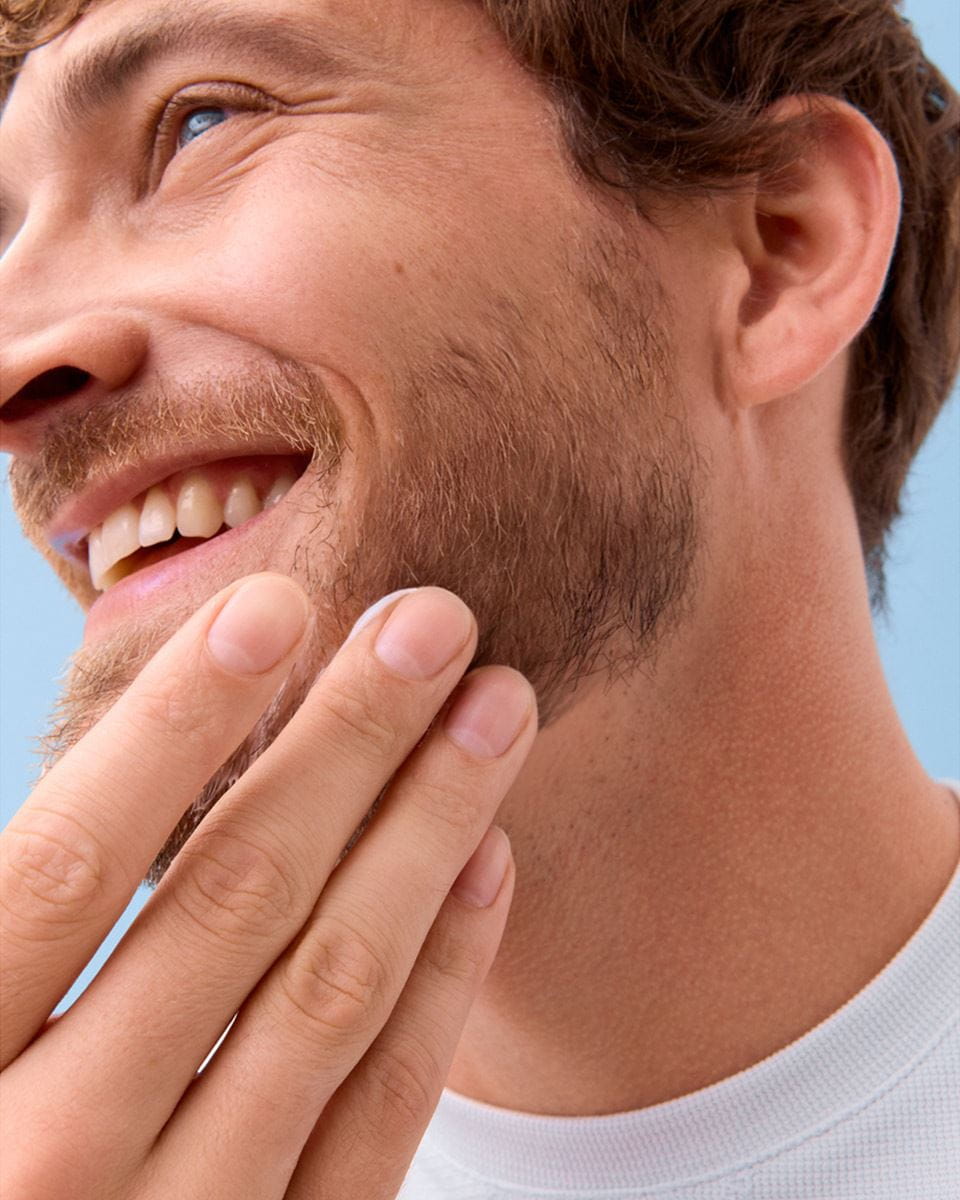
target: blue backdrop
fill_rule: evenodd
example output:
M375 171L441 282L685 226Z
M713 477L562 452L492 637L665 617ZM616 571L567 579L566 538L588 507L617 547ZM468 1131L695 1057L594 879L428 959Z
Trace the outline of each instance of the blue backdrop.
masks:
M917 459L907 487L906 514L892 542L889 576L889 619L877 621L877 636L896 703L921 761L932 775L960 779L960 405L956 391ZM82 617L47 566L24 542L12 513L4 480L0 503L0 823L5 823L24 799L37 765L31 739L41 732L57 692L56 680L69 654L81 641ZM960 8L955 0L907 0L904 10L919 32L929 56L960 87ZM66 1007L89 981L149 893L141 888L124 917L60 1007Z

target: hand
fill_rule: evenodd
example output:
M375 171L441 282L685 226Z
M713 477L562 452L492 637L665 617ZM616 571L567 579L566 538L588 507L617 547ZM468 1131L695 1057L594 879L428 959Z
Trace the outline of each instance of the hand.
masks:
M488 826L533 743L537 727L534 691L516 670L491 666L470 672L442 720L431 726L477 648L476 621L461 600L438 588L423 588L386 606L340 649L282 733L205 817L99 975L60 1020L44 1023L114 923L190 801L247 734L289 671L311 619L305 595L286 577L262 574L234 584L207 603L163 646L117 703L42 780L0 837L3 987L0 999L0 1192L5 1200L305 1200L395 1197L440 1095L468 1010L496 953L512 896L514 873L505 834ZM477 881L476 847L507 859L506 877L487 908L451 888ZM456 745L450 724L482 734L481 707L504 748ZM382 805L350 853L337 865L350 836L388 782ZM236 1012L237 1019L209 1064L199 1069ZM385 628L385 662L373 648Z

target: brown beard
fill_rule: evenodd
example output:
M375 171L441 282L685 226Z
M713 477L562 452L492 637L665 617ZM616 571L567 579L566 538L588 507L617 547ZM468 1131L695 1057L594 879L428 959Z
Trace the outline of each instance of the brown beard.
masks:
M605 243L570 267L568 302L548 313L521 312L505 297L495 297L482 330L439 335L432 354L406 373L388 400L401 431L361 473L363 494L337 487L346 450L337 409L317 371L275 358L257 372L105 400L61 418L31 466L15 460L9 473L14 502L28 532L37 532L58 502L96 472L112 470L149 449L150 430L174 428L187 446L214 428L246 437L279 436L293 449L313 452L316 537L302 539L293 562L268 564L297 578L317 602L317 633L288 681L256 726L192 802L156 858L145 881L155 886L202 818L282 730L361 610L395 588L433 584L460 595L477 616L481 639L472 666L504 662L525 674L537 691L541 729L566 712L583 680L621 678L652 662L659 641L682 618L693 592L698 534L696 481L702 472L678 400L668 385L666 336L656 328L651 295L626 296L609 282L638 276L635 261L624 267L623 248ZM172 629L148 624L77 652L43 744L48 765L62 757L118 698ZM344 852L352 846L380 802L378 796Z

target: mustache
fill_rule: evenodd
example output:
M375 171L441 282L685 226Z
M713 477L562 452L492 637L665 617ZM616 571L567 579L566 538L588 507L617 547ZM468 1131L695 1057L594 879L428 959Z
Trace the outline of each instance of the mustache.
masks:
M96 399L71 403L46 426L39 447L29 458L15 457L10 464L8 478L13 507L27 532L44 529L65 500L91 482L180 446L230 442L277 441L294 453L311 453L312 462L327 471L338 468L346 445L341 414L319 372L291 360L276 358L269 363L227 375L208 373L186 382L165 380Z

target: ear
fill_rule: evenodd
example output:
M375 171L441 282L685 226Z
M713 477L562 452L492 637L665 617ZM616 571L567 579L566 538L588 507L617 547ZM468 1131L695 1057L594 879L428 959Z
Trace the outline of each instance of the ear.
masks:
M783 180L759 181L752 195L736 198L732 206L734 242L741 269L730 273L722 304L725 350L722 357L726 396L735 407L748 408L799 391L848 346L867 323L879 299L895 245L900 213L900 186L894 158L886 141L869 119L846 102L824 96L790 96L768 110L774 120L813 113L813 135L809 149Z

